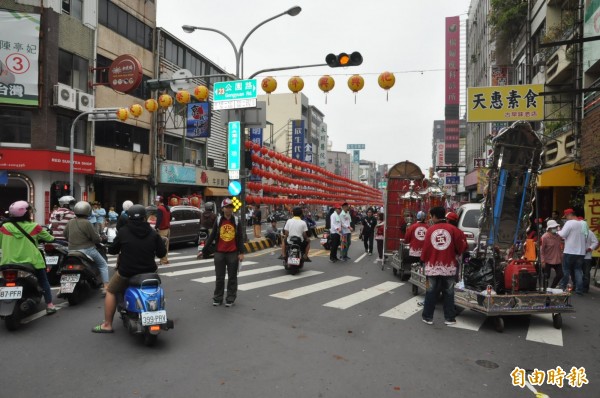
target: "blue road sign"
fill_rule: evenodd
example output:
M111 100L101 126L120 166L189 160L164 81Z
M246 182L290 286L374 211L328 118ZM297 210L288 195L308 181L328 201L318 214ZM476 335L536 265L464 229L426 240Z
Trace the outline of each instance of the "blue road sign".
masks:
M229 193L233 196L236 196L240 194L242 190L241 184L240 181L236 180L230 181L228 188Z

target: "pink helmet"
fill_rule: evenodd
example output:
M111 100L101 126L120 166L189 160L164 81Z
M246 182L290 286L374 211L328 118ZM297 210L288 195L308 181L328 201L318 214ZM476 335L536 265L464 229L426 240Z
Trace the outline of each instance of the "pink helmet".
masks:
M9 208L9 216L12 217L21 217L25 215L30 207L29 203L23 200L12 203Z

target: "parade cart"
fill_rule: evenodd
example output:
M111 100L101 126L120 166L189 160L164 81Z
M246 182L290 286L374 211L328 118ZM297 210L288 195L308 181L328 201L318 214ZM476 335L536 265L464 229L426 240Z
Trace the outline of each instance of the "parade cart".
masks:
M539 262L522 259L523 245L533 209L536 187L536 176L541 164L542 142L527 122L516 122L509 128L505 128L492 140L493 152L488 173L488 180L479 223L480 232L476 248L463 258L459 281L455 287L455 304L459 310L468 309L493 318L496 330L501 333L504 328L504 316L552 313L554 328L562 328L562 313L576 311L570 302L571 290L549 289ZM426 289L426 279L422 265L416 264L411 267L411 282L414 294Z

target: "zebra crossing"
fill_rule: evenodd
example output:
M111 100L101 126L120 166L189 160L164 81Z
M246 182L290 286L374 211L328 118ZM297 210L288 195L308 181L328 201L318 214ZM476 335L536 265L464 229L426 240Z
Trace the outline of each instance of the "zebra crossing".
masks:
M395 281L388 281L371 286L360 286L361 276L347 276L327 277L327 267L322 267L321 270L308 269L296 275L282 274L282 265L269 265L267 261L244 261L238 276L238 291L246 291L288 284L295 284L289 289L268 295L272 298L286 300L300 299L305 296L312 295L342 286L355 287L356 291L331 301L325 302L321 306L343 311L397 290L404 286L411 287L410 283ZM206 284L215 282L213 259L196 260L196 255L185 255L175 252L169 252L170 265L159 268L158 273L164 277L189 277L191 282ZM527 341L558 346L563 346L562 330L553 328L551 314L531 315L526 337ZM423 296L414 296L379 314L383 318L406 321L414 317L419 318L422 310ZM457 324L448 327L478 333L486 320L485 316L469 311L464 311L457 319ZM109 256L109 267L116 267L116 256ZM246 259L254 259L260 255L246 257ZM316 250L312 257L316 257L320 254ZM321 280L311 283L314 278ZM244 280L249 277L249 282ZM260 279L256 280L257 275Z

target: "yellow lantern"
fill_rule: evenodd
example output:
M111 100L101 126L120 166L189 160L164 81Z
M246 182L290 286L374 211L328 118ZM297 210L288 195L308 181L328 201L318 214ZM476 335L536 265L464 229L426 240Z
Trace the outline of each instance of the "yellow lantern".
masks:
M355 93L355 104L356 102L356 95L364 86L364 80L362 76L358 75L354 75L349 78L347 83L349 88Z
M176 101L180 104L187 104L190 102L191 98L191 96L189 92L185 90L181 90L176 93Z
M332 77L328 75L324 75L319 79L318 83L318 87L326 94L333 89L335 85L335 81ZM325 103L327 103L327 96L325 96Z
M173 100L171 96L167 94L161 94L163 95L159 96L158 102L161 107L163 108L167 108L171 106L173 102Z
M276 90L277 86L277 82L274 78L269 76L269 77L264 78L261 83L261 86L263 90L264 91L269 95L274 91ZM268 104L269 102L269 96L268 98Z
M297 105L297 93L301 91L302 90L304 86L304 82L302 78L298 76L292 76L288 81L288 86L289 90L295 94L295 101Z
M386 102L388 99L389 92L388 90L394 86L395 82L395 77L393 73L389 72L385 72L381 73L378 78L378 83L380 87L386 90Z
M158 104L156 100L152 99L149 99L145 101L144 106L146 110L150 112L154 112L158 110Z
M141 105L137 104L134 104L130 106L129 111L131 115L137 118L138 117L143 113L143 109Z
M198 85L194 90L194 97L195 97L200 101L206 101L209 95L209 92L207 87L202 85Z
M125 108L120 108L116 113L117 118L122 121L126 121L128 119L129 113L127 109Z

